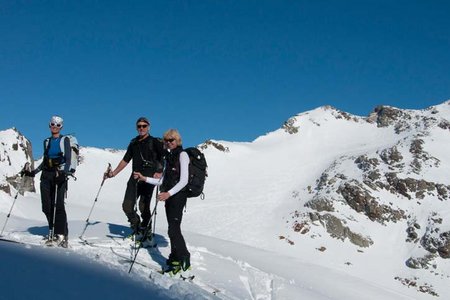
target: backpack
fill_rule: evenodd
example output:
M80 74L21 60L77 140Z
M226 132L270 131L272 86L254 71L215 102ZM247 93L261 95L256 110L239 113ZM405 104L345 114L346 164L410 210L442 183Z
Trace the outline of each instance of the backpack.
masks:
M61 135L60 143L60 147L63 158L65 153L64 154L65 149L64 144L65 138L68 138L69 140L70 147L71 151L71 157L69 173L74 174L78 165L79 159L79 145L77 140L75 136L69 134L67 135ZM45 140L45 148L48 151L50 137Z
M185 188L188 193L188 198L197 197L203 194L202 199L204 198L203 190L205 182L207 176L207 163L204 155L201 151L194 147L190 147L183 150L188 154L190 160L189 167L189 176L188 183Z

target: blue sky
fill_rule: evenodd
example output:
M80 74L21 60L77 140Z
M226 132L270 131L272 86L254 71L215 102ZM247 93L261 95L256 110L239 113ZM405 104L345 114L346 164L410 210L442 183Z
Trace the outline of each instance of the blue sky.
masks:
M0 129L16 127L33 142L35 157L42 154L42 140L49 135L48 120L52 114L60 114L65 120L64 132L75 132L81 145L124 149L135 134L135 120L141 115L149 117L152 123L152 134L159 137L167 128L179 128L186 146L196 145L208 139L248 141L280 127L285 120L298 113L324 105L331 105L356 115L367 115L379 104L418 109L441 103L450 97L450 2L433 0L415 1L391 0L300 1L224 1L105 1L82 0L72 1L0 1Z

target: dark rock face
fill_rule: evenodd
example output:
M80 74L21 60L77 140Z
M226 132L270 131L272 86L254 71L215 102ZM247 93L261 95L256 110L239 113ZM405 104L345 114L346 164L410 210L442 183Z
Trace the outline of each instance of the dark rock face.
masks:
M23 195L25 191L30 192L35 192L34 179L30 177L21 177L18 175L15 176L6 178L7 182L17 190L19 190L19 193ZM10 194L11 195L9 191L8 194Z
M438 125L438 127L444 130L446 130L450 132L450 122L445 120L442 120Z
M360 169L364 171L369 171L375 168L379 165L379 162L377 158L370 158L370 159L365 155L361 155L363 156L359 156L355 161L355 163L358 167Z
M315 197L304 205L318 212L324 212L322 211L332 212L334 211L333 200L332 200L322 197L316 196L318 197Z
M34 162L32 156L32 147L30 142L19 132L15 128L1 132L7 136L6 141L11 141L0 144L0 165L11 167L11 166L15 166L24 162L28 162L32 169L34 166ZM21 178L19 174L10 174L5 175L5 182L0 183L0 189L10 195L11 195L11 186L22 194L26 191L35 192L34 181L32 178ZM12 160L20 158L21 162L14 161Z
M222 144L210 140L206 140L200 147L200 149L204 150L208 148L208 147L212 147L222 152L230 152L229 148L222 145Z
M446 186L442 184L438 184L433 182L429 182L422 179L421 180L410 178L400 179L397 177L397 173L386 173L386 177L388 185L383 186L391 192L400 194L410 199L414 198L423 199L426 194L431 194L436 196L440 200L448 200L448 191L450 191L450 186Z
M416 244L417 256L412 256L403 262L410 268L430 268L435 271L439 260L450 258L450 233L446 215L441 216L428 211L434 202L445 204L450 199L450 185L444 176L439 176L440 169L448 162L448 157L432 156L443 154L434 150L436 146L434 140L442 137L442 130L450 132L450 122L444 119L436 107L425 111L402 110L380 105L365 121L372 126L389 133L389 137L393 141L383 140L383 135L375 135L383 146L366 152L355 150L355 157L344 153L339 157L335 158L317 177L315 184L304 189L304 194L299 193L296 200L305 197L302 209L305 213L299 213L293 227L294 231L313 238L321 237L320 231L315 233L314 226L322 226L331 237L354 244L359 247L369 247L374 243L384 243L379 240L373 241L369 232L357 224L367 217L372 222L389 227L392 222L404 227L404 237L399 242ZM337 119L352 121L352 115L334 112L333 116ZM430 217L425 223L423 216L423 208Z
M439 216L439 214L435 212L428 218L428 222L425 234L421 237L420 241L420 245L429 252L433 254L438 254L442 258L446 259L450 258L450 231L446 231L442 232L441 227L443 223L443 217Z
M379 106L374 109L374 113L377 115L376 122L378 127L383 127L394 126L395 132L398 134L411 128L409 123L412 119L410 115L402 111L402 110L391 107L385 106Z
M448 241L442 246L438 247L437 252L438 250L439 255L443 258L448 259L450 258L450 240L446 240Z
M374 243L369 237L364 237L363 235L353 232L349 227L345 226L343 222L338 218L328 213L324 214L316 214L310 215L311 220L315 221L319 221L326 229L330 236L338 239L343 241L347 239L352 243L360 247L364 247L364 248L368 247Z
M398 166L397 164L401 162L403 158L403 157L399 151L398 150L396 146L394 146L394 147L383 150L380 154L380 157L383 161L385 163L392 166Z
M375 197L371 196L371 194L357 183L351 183L347 182L339 187L338 191L343 197L351 208L358 212L363 213L369 217L372 221L376 221L382 223L387 221L391 221L395 222L401 219L405 219L405 213L401 210L396 210L386 205L380 205Z
M284 122L283 126L282 124L282 129L286 130L284 131L290 134L294 134L298 133L299 129L299 126L295 126L296 119L297 118L293 117Z
M423 257L418 258L414 257L415 258L410 258L406 261L406 265L411 268L414 269L428 269L431 265L431 264L435 257L436 256L432 254L428 254Z
M11 190L10 185L6 184L1 184L0 186L0 190L3 191L8 194L11 195Z

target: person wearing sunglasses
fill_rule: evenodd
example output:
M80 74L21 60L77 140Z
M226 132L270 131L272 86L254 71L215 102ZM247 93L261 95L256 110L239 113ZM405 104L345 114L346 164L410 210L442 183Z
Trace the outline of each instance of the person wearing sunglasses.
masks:
M135 171L134 177L140 181L155 185L161 185L160 189L161 191L157 196L157 200L161 201L165 201L165 208L168 225L168 233L170 241L171 252L167 260L167 267L164 271L176 274L182 270L185 271L190 268L190 254L188 250L183 236L181 232L181 223L183 215L183 208L185 207L187 199L187 193L184 189L188 182L189 170L189 155L183 150L181 137L177 129L170 129L164 133L164 145L166 150L165 161L165 170L163 178L159 178L160 176L149 177Z
M146 176L152 177L156 173L161 174L162 170L162 162L164 153L163 144L161 140L149 135L150 123L146 117L140 117L136 122L136 128L139 135L132 139L123 158L114 170L105 173L105 178L109 178L114 177L122 171L132 159L132 172L140 172ZM151 240L151 231L146 229L151 227L151 219L150 204L154 186L141 183L131 175L128 181L122 206L124 212L132 229L135 240L139 240L144 247L153 243ZM139 197L139 207L141 219L134 209ZM147 233L145 237L143 233Z
M65 199L67 188L67 178L69 174L71 158L70 144L69 139L65 138L60 134L63 127L63 119L59 116L51 116L49 127L52 136L44 140L44 153L42 162L34 171L24 171L25 176L34 177L38 172L42 171L40 183L42 210L47 219L50 233L45 244L50 246L55 244L64 248L68 248L68 231L67 216L65 208Z

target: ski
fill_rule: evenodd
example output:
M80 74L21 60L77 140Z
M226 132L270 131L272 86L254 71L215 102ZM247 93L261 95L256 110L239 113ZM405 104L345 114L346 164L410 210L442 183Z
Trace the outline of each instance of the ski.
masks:
M18 240L10 239L2 237L0 237L0 241L6 242L19 244L23 245L34 246L46 247L50 248L57 247L62 248L64 247L60 247L57 243L52 241L49 244L47 239L41 242L37 242Z
M194 278L196 278L195 275L189 275L181 273L174 274L170 274L170 272L166 272L160 267L139 261L136 260L134 263L145 268L149 268L151 272L149 275L149 279L154 279L154 273L158 274L161 276L165 276L194 284L202 289L207 291L214 295L216 295L221 292L221 290L211 285ZM114 248L110 248L114 254L122 259L121 262L124 263L132 263L132 259L127 256L117 252Z
M162 270L158 271L159 275L165 276L194 284L204 290L214 295L216 295L221 292L221 290L215 287L200 280L196 279L194 281L195 275L187 275L191 273L187 271L185 271L179 272L175 274L171 272L166 272ZM153 279L152 274L151 272L148 278Z
M89 246L93 247L96 245L93 242L89 241L81 236L79 236L79 240L80 240L79 242L80 244Z
M94 241L88 240L84 238L79 237L78 243L83 246L87 246L93 248L99 248L106 249L111 248L120 249L124 249L129 245L122 245L122 244L111 241L110 242L98 240Z
M113 247L110 247L110 249L112 252L112 253L121 258L122 258L122 262L131 264L134 261L130 258L132 257L129 257L116 251ZM163 270L153 265L143 263L139 261L135 261L134 263L139 265L153 270L159 273L160 272Z
M6 238L0 237L0 241L4 242L13 243L17 244L26 245L26 243L20 241L8 239Z
M195 275L185 276L182 274L180 274L180 279L182 279L184 281L193 281L193 280L195 277Z

